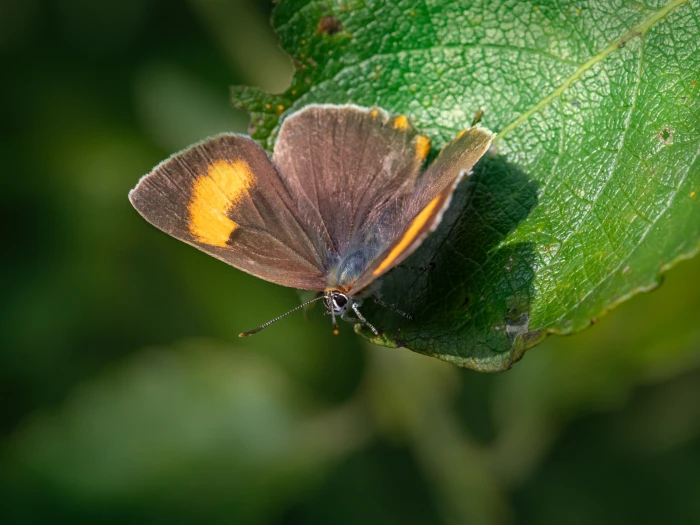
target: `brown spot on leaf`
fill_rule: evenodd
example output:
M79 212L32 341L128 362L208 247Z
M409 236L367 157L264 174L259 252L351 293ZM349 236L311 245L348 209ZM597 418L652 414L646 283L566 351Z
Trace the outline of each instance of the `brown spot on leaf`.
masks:
M338 33L343 30L343 26L339 19L331 15L323 15L319 20L317 27L317 34L323 34L334 35Z
M674 130L668 126L664 126L660 131L657 136L658 140L665 145L669 145L673 143L673 138Z
M633 29L623 36L618 43L618 48L622 48L626 46L629 41L633 39L642 35L642 34L639 30Z
M479 108L476 113L473 119L471 126L472 127L476 126L481 120L481 117L482 119L484 113L482 109Z

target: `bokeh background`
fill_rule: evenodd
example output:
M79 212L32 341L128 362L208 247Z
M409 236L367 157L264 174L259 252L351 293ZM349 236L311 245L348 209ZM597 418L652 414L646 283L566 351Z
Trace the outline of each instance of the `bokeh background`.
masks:
M485 376L405 351L374 347L354 335L348 324L337 338L318 311L293 317L254 337L242 340L236 335L298 304L297 293L253 278L162 234L139 217L125 197L138 178L171 153L218 131L246 132L248 116L229 108L227 85L243 83L281 92L293 72L267 21L272 6L263 0L122 0L118 2L0 0L1 127L2 184L0 210L3 236L0 318L0 522L342 524L581 523L700 523L700 258L674 267L661 289L626 302L581 335L549 338L506 373Z

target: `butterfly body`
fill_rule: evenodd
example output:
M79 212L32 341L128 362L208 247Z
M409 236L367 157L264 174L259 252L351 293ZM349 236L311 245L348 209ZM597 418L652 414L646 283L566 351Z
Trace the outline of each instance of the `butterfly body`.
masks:
M391 117L386 111L353 106L311 105L289 116L281 126L272 158L249 137L227 133L204 141L170 157L141 179L129 196L133 205L149 222L169 234L237 268L276 284L320 292L329 315L354 318L374 329L359 313L359 295L368 291L371 284L407 257L438 224L458 181L488 149L493 135L483 128L470 128L447 145L428 169L424 169L431 141L417 132L404 116Z

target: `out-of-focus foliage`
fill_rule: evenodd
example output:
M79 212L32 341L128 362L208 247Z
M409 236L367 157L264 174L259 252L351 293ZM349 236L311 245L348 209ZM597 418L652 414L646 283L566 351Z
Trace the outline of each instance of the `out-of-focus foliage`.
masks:
M398 302L416 321L397 323L396 316L377 307L370 312L372 321L384 334L372 340L390 346L401 346L478 370L504 370L549 333L570 334L586 328L596 318L624 300L657 284L660 273L697 252L700 245L700 90L697 85L700 66L700 2L693 0L658 2L580 0L575 3L545 0L536 3L493 0L487 2L388 0L347 1L283 0L274 11L273 24L284 48L294 59L297 70L289 89L277 96L247 86L232 89L233 104L252 110L254 136L271 149L281 119L309 103L355 103L409 115L439 148L465 128L479 108L484 111L482 123L498 134L494 142L498 157L484 160L472 179L464 182L443 223L410 261L414 266L435 266L430 273L394 272L381 289L387 302Z
M226 85L246 83L281 91L292 71L266 21L268 4L239 4L231 0L179 2L156 0L104 4L77 0L9 2L0 3L0 54L4 67L1 156L4 163L0 211L4 226L0 326L0 423L0 523L137 523L488 523L695 522L700 520L700 322L700 259L683 262L670 271L661 289L633 298L577 337L551 337L512 370L498 375L479 374L407 352L367 345L347 327L335 338L328 319L317 310L291 317L255 337L239 340L237 334L298 304L296 293L247 276L153 229L130 206L125 195L143 173L172 152L219 130L245 131L247 116L229 109Z

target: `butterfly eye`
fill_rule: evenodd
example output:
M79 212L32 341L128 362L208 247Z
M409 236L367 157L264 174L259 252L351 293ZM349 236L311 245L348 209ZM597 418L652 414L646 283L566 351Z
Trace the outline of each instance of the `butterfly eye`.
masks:
M343 294L335 294L333 297L333 302L336 308L342 309L346 306L348 302L348 297Z

